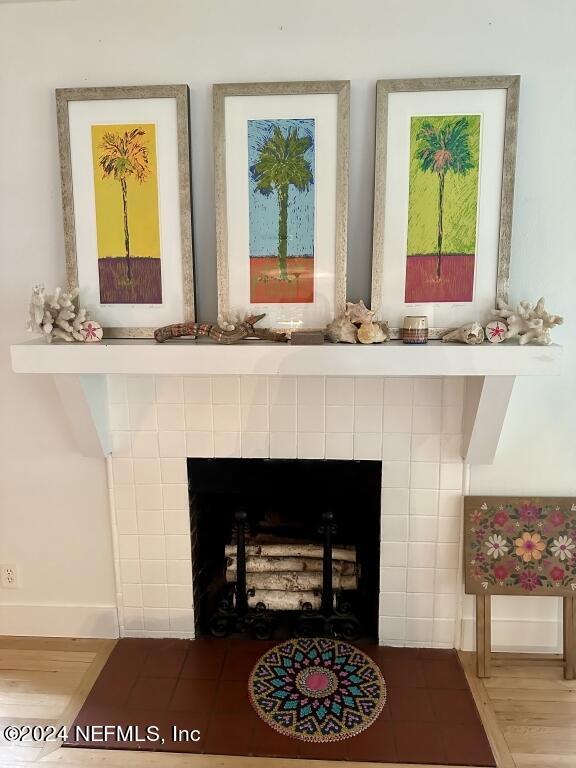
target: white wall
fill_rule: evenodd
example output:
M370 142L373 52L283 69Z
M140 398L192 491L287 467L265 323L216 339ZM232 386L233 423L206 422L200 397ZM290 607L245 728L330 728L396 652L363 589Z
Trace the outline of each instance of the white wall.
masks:
M64 424L51 382L11 374L7 344L23 338L27 299L33 283L40 280L50 287L65 279L54 99L54 87L188 82L191 88L192 136L196 261L199 314L213 319L216 305L210 83L232 81L347 78L352 79L349 298L369 297L371 238L375 79L387 77L520 73L522 83L511 289L511 298L546 296L552 309L566 315L569 324L555 335L567 348L566 374L556 380L519 381L495 465L472 472L472 492L576 493L576 450L573 435L576 424L573 302L576 268L573 239L576 105L574 93L576 5L570 0L483 0L439 0L432 6L420 0L294 0L289 4L275 0L64 0L60 2L0 3L0 153L0 258L2 305L0 374L2 402L0 457L0 562L16 562L21 566L23 589L0 592L0 604L109 606L99 627L82 624L82 632L112 632L114 592L103 461L79 458ZM556 607L548 601L528 601L502 610L517 612L521 618L556 617ZM0 609L0 632L30 631L24 609ZM65 610L38 612L37 632L61 633Z

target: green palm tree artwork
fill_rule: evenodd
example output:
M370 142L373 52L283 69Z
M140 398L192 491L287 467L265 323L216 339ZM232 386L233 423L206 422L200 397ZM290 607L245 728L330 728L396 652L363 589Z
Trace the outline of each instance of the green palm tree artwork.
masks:
M120 124L95 124L91 126L92 140L92 158L98 262L100 303L108 305L123 304L142 304L157 305L163 303L158 178L158 156L156 142L156 125L152 123L124 123Z
M414 116L411 121L407 260L405 301L411 303L472 301L474 284L478 196L480 138L481 119L480 115Z
M314 135L315 123L313 119L248 120L250 275L251 303L305 303L314 301L314 221L315 207L314 184Z

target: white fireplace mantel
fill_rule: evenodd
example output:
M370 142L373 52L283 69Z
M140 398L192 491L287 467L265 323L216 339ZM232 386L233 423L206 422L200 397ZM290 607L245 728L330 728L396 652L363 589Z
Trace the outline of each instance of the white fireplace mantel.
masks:
M431 342L424 346L412 346L393 341L381 346L343 345L302 346L252 341L238 345L219 345L206 340L194 341L183 340L160 345L151 340L108 340L99 344L77 344L28 342L11 346L12 367L16 373L49 374L53 376L81 452L90 455L110 454L107 408L106 374L180 375L185 376L231 375L433 377L457 376L466 378L463 430L463 455L467 463L484 464L493 462L516 376L559 375L562 361L562 346L521 345L512 342L471 346Z

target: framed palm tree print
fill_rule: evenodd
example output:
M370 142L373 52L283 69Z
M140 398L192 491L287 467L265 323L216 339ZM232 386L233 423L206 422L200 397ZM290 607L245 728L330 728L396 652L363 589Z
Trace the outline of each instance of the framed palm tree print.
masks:
M347 205L349 84L346 80L325 82L235 84L215 85L213 90L216 191L218 303L220 313L265 312L267 325L286 331L324 327L345 305Z
M507 298L511 235L519 81L517 76L394 80L382 80L377 83L377 113L372 291L372 306L380 319L387 319L396 337L404 315L428 315L431 338L440 337L445 331L473 319L484 321L498 298Z
M70 287L79 287L81 302L103 326L107 337L152 336L155 328L169 323L194 320L194 304L189 145L189 98L187 85L60 89L56 91L61 166L67 274Z

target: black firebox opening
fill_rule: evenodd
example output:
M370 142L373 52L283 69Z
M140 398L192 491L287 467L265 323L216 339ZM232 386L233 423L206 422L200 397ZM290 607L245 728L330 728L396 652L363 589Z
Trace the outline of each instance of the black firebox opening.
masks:
M188 469L196 630L198 634L211 634L211 621L230 585L226 578L227 555L236 541L237 512L242 509L246 514L246 544L283 541L294 544L323 545L323 536L319 530L324 512L332 511L335 530L332 539L333 547L355 549L358 579L355 588L344 593L360 623L362 636L375 640L377 636L379 580L381 467L378 461L255 459L188 459ZM273 636L281 637L291 633L295 611L276 611Z

